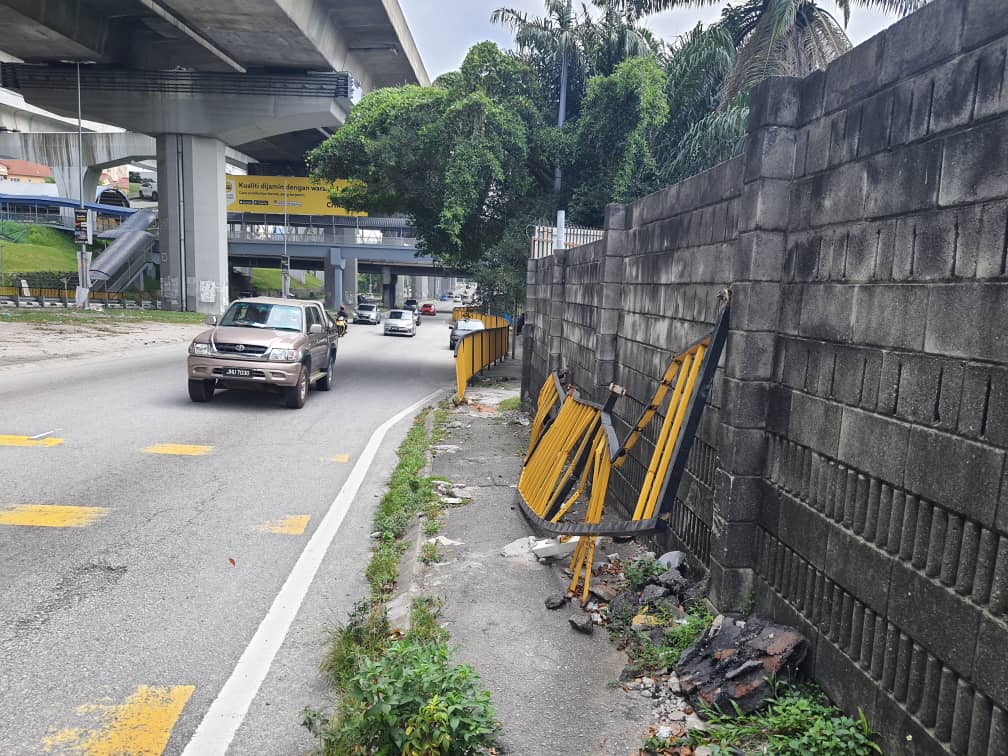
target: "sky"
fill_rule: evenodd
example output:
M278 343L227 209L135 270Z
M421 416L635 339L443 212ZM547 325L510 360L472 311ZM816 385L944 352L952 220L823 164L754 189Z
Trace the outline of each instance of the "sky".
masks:
M490 14L498 7L515 8L536 16L543 14L543 0L398 0L401 6L431 80L444 73L458 68L467 50L475 43L486 40L496 41L503 48L510 47L512 39L508 29L489 22ZM711 7L678 9L650 17L646 25L662 38L669 40L695 26L698 21L709 23L718 19L723 3ZM852 8L847 33L856 46L893 23L898 17L873 10ZM832 0L823 0L821 5L842 22L842 17Z

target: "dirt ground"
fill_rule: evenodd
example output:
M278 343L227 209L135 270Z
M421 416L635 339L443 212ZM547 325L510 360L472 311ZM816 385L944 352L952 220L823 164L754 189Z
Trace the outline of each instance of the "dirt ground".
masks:
M139 322L89 324L67 324L16 322L0 323L0 371L16 366L35 364L55 359L76 359L105 354L124 353L144 346L187 342L207 327L201 324L180 324L145 321Z

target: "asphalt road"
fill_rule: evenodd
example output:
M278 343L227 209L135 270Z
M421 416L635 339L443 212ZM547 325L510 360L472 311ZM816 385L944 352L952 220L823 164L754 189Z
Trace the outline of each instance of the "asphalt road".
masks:
M122 356L84 360L0 375L0 434L64 439L54 446L0 446L0 754L77 753L182 753L229 678L327 511L334 505L375 429L404 409L454 382L454 368L448 343L447 315L425 318L416 338L382 337L380 328L356 325L340 343L334 391L310 393L303 410L287 410L279 397L249 392L219 392L210 405L191 404L185 391L185 346L155 347ZM301 754L312 743L300 725L300 709L325 702L326 690L317 673L327 626L344 619L355 601L367 593L364 578L373 510L410 420L391 425L366 473L286 635L266 622L258 640L284 640L273 659L256 646L243 662L266 673L247 711L232 720L234 754ZM17 524L19 516L36 523L40 512L78 519L75 527ZM156 454L144 450L163 444L189 445L200 455ZM233 680L230 689L249 692L258 681ZM25 509L33 505L79 507L65 510ZM204 745L189 753L221 752Z

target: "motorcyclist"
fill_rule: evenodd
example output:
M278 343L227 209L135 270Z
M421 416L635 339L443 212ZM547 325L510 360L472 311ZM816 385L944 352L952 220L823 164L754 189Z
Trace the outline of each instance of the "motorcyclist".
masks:
M340 336L344 335L347 331L349 319L345 306L341 305L336 316L336 322L337 330Z
M345 306L341 305L338 310L337 317L346 320L348 319L348 315Z

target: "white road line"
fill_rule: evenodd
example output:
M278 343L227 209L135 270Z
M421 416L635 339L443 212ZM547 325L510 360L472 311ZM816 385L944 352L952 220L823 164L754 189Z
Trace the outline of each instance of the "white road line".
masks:
M29 440L39 440L52 435L57 432L61 428L57 428L34 436L29 437Z
M212 754L225 754L271 666L297 614L310 586L368 471L388 430L399 422L436 398L441 393L440 389L414 403L387 420L373 432L353 469L291 571L269 610L239 660L235 668L215 699L183 752L183 756L208 756Z

